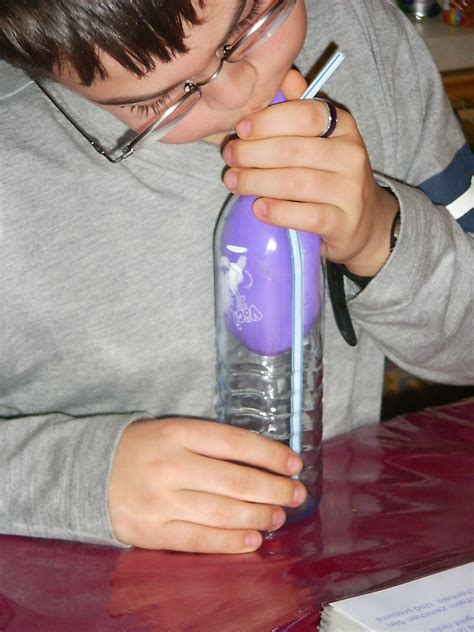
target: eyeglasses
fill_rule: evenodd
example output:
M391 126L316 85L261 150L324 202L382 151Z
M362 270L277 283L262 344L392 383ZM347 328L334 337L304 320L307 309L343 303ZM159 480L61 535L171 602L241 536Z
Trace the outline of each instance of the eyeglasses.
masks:
M159 140L167 134L184 119L200 100L201 96L201 88L213 82L219 75L225 62L235 63L240 61L265 43L286 20L298 0L274 0L267 9L254 20L240 35L235 43L225 45L215 52L219 61L216 69L209 78L201 82L185 81L182 94L164 109L145 130L141 132L130 142L115 152L109 152L95 139L90 136L80 125L75 122L42 84L36 83L46 96L98 153L102 155L110 162L116 164L127 158L139 149Z

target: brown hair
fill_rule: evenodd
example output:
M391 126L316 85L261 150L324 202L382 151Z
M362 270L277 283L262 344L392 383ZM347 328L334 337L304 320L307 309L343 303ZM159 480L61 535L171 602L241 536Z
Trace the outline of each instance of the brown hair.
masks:
M35 78L51 76L54 69L61 69L65 62L71 65L85 85L90 85L96 77L103 79L108 77L100 58L100 51L104 51L127 69L140 76L154 68L153 56L166 63L178 54L186 53L185 36L185 26L195 26L201 24L195 7L203 8L206 0L119 0L0 0L0 58L23 69Z

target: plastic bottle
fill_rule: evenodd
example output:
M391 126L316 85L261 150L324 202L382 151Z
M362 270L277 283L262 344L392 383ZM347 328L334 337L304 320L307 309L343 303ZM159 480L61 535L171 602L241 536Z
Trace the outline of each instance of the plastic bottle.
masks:
M323 289L319 237L313 234L293 231L264 224L257 219L252 210L252 205L256 198L248 196L232 196L218 221L215 237L216 326L217 334L217 414L221 421L255 431L265 436L285 443L301 454L304 462L303 472L297 477L308 487L308 500L301 508L287 510L287 521L303 518L315 511L321 494L322 378L322 311Z

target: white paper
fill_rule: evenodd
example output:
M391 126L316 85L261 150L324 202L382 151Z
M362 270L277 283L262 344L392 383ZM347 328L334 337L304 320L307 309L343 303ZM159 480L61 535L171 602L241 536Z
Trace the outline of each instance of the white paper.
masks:
M323 613L323 621L320 627L321 632L336 630L367 630L377 632L469 632L474 631L474 562L390 588L332 603ZM337 619L337 628L330 622ZM340 622L345 619L348 625Z

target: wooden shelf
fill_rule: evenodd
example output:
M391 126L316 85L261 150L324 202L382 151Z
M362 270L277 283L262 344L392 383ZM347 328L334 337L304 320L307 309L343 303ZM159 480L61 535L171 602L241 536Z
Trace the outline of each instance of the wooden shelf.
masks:
M469 100L474 101L474 68L470 69L442 73L443 81L448 96L453 104L454 104L460 101Z

